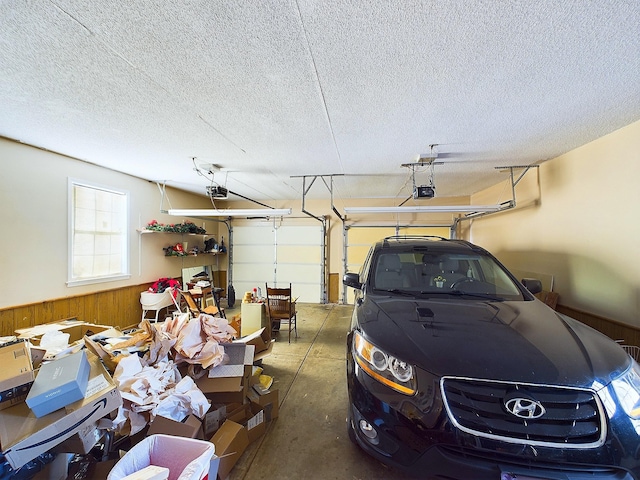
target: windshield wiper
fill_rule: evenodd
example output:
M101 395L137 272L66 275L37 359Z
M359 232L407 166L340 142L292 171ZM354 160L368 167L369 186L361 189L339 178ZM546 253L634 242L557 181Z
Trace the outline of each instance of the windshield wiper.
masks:
M500 301L505 300L501 297L497 296L493 294L485 293L476 293L468 292L456 289L454 290L450 290L444 293L446 293L458 296L462 296L464 295Z
M384 292L396 294L406 296L415 296L415 292L409 292L404 290L396 289L376 289L383 292Z

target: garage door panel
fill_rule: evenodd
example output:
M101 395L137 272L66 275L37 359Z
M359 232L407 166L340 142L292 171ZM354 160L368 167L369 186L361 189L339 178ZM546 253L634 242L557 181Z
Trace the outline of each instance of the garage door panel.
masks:
M294 298L297 298L297 303L320 303L322 300L322 293L321 288L319 284L312 285L308 284L292 284L292 293ZM279 286L283 286L288 287L288 284Z
M260 288L263 295L267 294L264 289L265 289L265 282L258 282L260 281L252 282L245 282L247 281L239 282L234 281L234 285L235 293L237 301L241 302L245 292L252 292L254 288Z
M277 246L277 262L293 263L296 262L308 264L309 263L317 263L319 266L321 262L321 252L317 246L313 247L295 246L296 247L284 246Z
M241 263L269 263L273 266L274 260L274 247L271 245L250 245L244 244L240 245L234 246L233 256L234 262Z
M292 282L297 280L300 283L311 283L315 284L319 282L313 280L320 277L321 273L321 266L314 266L295 264L280 263L278 266L277 279L278 283L283 282L288 283L293 278Z
M271 238L273 234L273 228L270 226L266 226L246 226L234 228L233 237L234 246L245 245L259 245L263 244Z
M319 303L323 301L322 280L322 258L323 231L316 225L275 225L263 223L259 225L233 227L233 283L237 291L241 294L255 287L264 288L265 281L269 286L285 287L291 282L294 294L299 297L299 302Z
M282 226L277 229L277 241L278 245L309 245L317 247L318 245L318 239L321 234L322 236L322 229L318 227L308 227Z
M246 280L251 282L252 281L262 282L267 281L273 281L274 272L274 268L273 264L268 264L255 263L251 264L234 264L234 277L238 276L233 282Z

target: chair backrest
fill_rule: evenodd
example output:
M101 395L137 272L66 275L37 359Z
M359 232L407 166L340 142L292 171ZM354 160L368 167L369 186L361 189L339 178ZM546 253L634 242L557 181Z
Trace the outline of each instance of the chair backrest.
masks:
M295 304L292 300L291 283L288 288L276 288L270 287L265 283L265 287L267 298L267 305L269 316L272 318L290 319L295 313Z
M201 313L200 309L197 304L191 293L187 290L181 290L181 293L189 309L194 317L196 317Z

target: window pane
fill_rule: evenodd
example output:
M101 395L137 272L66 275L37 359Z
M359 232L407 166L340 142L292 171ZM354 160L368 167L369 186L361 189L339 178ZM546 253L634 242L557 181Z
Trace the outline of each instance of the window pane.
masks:
M71 203L70 207L72 212L70 237L72 242L70 249L70 283L95 279L100 281L106 277L128 275L128 200L125 192L91 186L70 181Z

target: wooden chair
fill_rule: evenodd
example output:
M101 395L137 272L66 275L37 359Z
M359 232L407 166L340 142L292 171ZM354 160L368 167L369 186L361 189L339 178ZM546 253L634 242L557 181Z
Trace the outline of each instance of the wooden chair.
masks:
M185 301L188 309L193 317L198 317L202 313L214 316L219 316L223 318L227 318L226 317L223 307L222 309L216 300L216 306L208 306L201 308L192 294L189 290L181 290L182 297Z
M288 341L291 342L291 331L294 330L295 334L295 338L297 338L296 301L292 298L291 283L288 288L271 288L265 283L267 303L266 301L267 313L270 319L272 330L277 326L279 328L282 323L288 324Z

